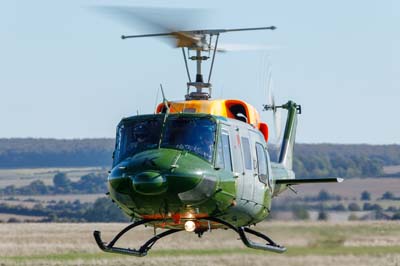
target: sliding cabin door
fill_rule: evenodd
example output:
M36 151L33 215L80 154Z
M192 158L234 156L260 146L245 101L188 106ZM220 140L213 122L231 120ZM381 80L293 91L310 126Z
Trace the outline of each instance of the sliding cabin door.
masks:
M253 197L254 187L254 167L252 151L251 145L251 141L249 133L250 132L246 129L242 129L240 132L240 139L242 152L243 166L244 166L243 173L244 173L243 178L243 189L242 198L243 200L252 201Z

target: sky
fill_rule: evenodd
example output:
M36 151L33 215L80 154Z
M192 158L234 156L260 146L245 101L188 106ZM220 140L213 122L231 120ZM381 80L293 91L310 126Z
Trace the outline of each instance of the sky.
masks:
M271 125L271 115L261 111L263 104L267 103L267 70L272 70L274 96L279 104L291 99L302 105L303 112L299 119L297 141L304 143L341 143L400 144L400 51L400 1L370 1L353 0L319 1L315 0L293 1L199 1L100 1L2 0L0 6L0 138L24 137L47 138L85 138L114 137L116 125L122 117L154 112L155 103L161 100L158 89L161 82L170 101L184 99L187 79L181 52L154 38L121 40L119 35L152 33L140 23L123 24L104 13L96 11L95 7L112 5L117 6L183 8L189 9L177 20L202 28L228 28L276 26L276 31L228 33L221 35L220 43L254 44L269 47L263 50L221 53L217 54L212 80L213 86L213 98L234 98L244 100L258 108L264 120ZM190 10L198 8L204 10L190 22Z

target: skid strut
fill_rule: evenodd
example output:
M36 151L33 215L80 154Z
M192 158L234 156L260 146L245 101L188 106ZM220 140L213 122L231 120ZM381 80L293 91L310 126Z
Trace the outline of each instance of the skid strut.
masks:
M132 249L126 248L114 247L115 244L119 239L123 235L130 230L140 225L148 223L155 220L142 220L137 222L136 222L129 225L125 228L119 233L108 243L103 242L101 238L101 231L94 231L93 234L97 244L102 251L108 252L141 257L145 256L152 247L156 242L158 240L164 237L177 232L182 231L182 229L172 229L168 230L156 235L150 239L145 243L138 249Z
M282 253L286 251L286 247L282 246L279 245L272 240L272 239L265 235L257 231L251 229L247 227L237 227L225 221L218 218L213 217L205 218L205 219L222 224L233 230L239 234L240 238L245 245L250 248L257 249L274 252L278 253ZM267 241L267 243L265 244L257 243L252 241L247 237L246 233L248 233L254 235Z

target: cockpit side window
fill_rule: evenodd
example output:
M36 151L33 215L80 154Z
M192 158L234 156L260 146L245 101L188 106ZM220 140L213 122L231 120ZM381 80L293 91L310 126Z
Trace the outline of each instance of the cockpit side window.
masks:
M221 140L223 152L224 162L224 168L229 171L232 171L232 167L231 154L229 137L229 133L225 131L222 131L221 136Z
M229 132L225 130L221 130L221 133L219 137L218 145L218 149L216 165L218 168L222 168L229 171L232 171L232 164L231 153L229 136Z
M153 149L158 147L162 126L162 117L155 117L141 120L140 119L126 122L126 123L119 126L117 130L117 142L114 161L114 165L118 163L128 157L135 155L135 154L144 150Z
M167 121L161 143L161 148L170 148L186 150L202 157L211 163L212 160L215 140L216 128L216 123L208 118L196 117L169 117Z

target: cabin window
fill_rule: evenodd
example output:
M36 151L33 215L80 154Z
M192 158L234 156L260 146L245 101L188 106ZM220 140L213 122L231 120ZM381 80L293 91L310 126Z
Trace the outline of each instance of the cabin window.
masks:
M183 150L186 150L200 156L211 163L214 149L216 127L216 123L207 117L169 117L167 121L161 143L161 147L166 148L171 148Z
M230 146L229 133L224 130L221 133L220 140L218 143L218 157L217 166L225 169L229 171L232 171L232 167L231 154Z
M117 132L117 141L114 161L114 165L118 163L128 157L130 157L144 150L153 149L158 147L162 126L162 117L152 117L154 118L140 119L126 122L118 127Z
M252 161L250 147L249 139L245 137L241 137L242 146L244 159L245 164L245 168L249 170L252 170Z
M258 164L258 176L261 183L267 184L268 180L267 165L267 160L264 147L259 143L256 143L256 149Z

